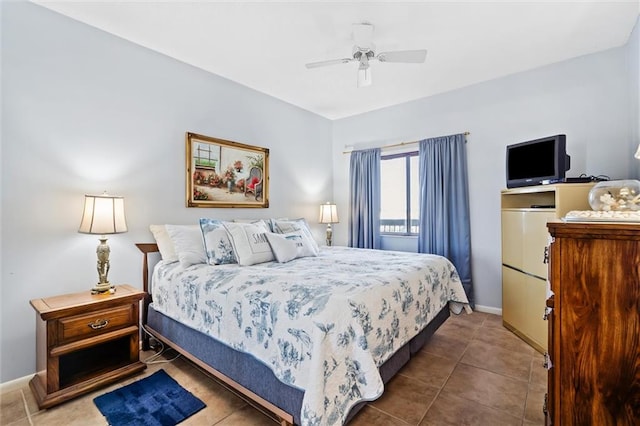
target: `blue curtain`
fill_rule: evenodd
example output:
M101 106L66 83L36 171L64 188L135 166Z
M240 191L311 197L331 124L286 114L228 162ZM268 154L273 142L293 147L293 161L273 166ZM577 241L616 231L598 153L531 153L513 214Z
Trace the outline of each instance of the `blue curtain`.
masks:
M456 266L466 293L472 307L474 306L473 291L471 272L471 252L467 160L466 159L465 134L452 135L419 141L420 208L418 252L437 254L448 258Z
M355 151L351 153L350 162L350 208L348 245L352 247L377 249L381 248L380 235L380 212L381 208L380 169L381 150L378 148L367 150Z

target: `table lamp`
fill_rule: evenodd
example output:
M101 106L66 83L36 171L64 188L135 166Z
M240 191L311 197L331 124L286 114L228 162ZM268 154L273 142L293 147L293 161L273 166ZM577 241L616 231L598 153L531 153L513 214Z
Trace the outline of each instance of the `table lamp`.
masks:
M102 195L85 195L84 209L83 214L78 232L89 234L100 235L100 243L97 247L97 268L99 281L91 291L95 294L109 291L115 287L108 280L108 274L110 267L109 259L110 249L107 243L107 235L127 232L127 228L124 207L124 198L117 196L110 196L106 192Z
M328 202L321 205L320 208L319 223L327 223L326 242L327 246L332 246L332 229L331 224L339 222L336 205Z

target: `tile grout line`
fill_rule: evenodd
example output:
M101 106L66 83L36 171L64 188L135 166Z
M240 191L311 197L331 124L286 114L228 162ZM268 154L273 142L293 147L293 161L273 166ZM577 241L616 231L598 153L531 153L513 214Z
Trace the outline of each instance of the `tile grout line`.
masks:
M527 390L525 396L525 402L523 407L522 418L522 422L523 426L526 419L526 413L529 400L529 395L531 388L531 382L533 375L533 363L535 358L535 354L532 354L531 359L529 366L529 377L527 383Z
M509 378L524 382L526 382L528 387L531 383L532 371L532 362L535 357L535 350L531 355L532 360L529 365L529 374L527 379L520 379L520 378L508 375L509 374L498 373L483 366L474 366L476 365L462 363L463 365L472 366L493 373ZM473 341L477 341L480 343L486 343L481 340L476 340L476 335L479 333L480 329L484 327L485 319L481 326L477 327L470 339L459 361L461 362L468 349L468 348ZM519 352L525 355L527 355L523 352ZM485 327L488 328L494 328L492 327Z
M525 402L523 407L522 418L522 423L523 425L526 419L526 412L527 408L530 389L530 386L528 386L527 389L527 391L525 395Z
M32 421L30 411L27 403L26 398L22 389L20 389L20 393L25 411L27 416L27 419L30 425L33 426L34 426Z
M435 396L431 402L427 407L423 415L418 423L419 426L422 423L435 402L441 394L445 386L453 373L459 362L457 360L456 364L447 377L444 381L442 385L438 390Z
M529 405L529 394L531 391L533 386L539 386L533 383L534 373L534 367L537 362L536 357L538 354L538 352L534 352L532 356L530 367L530 374L527 391L527 394L525 398L525 404L523 416L523 425L525 425L525 422L530 421L526 418L527 412L527 408ZM539 366L540 369L545 367ZM542 407L539 408L542 410Z
M435 402L441 394L443 390L456 368L460 363L470 344L475 338L475 336L478 331L484 323L484 319L481 326L476 328L473 333L469 339L466 343L465 347L460 357L456 361L456 363L454 367L443 382L435 396L431 402L428 406L425 412L418 423L418 425L422 423Z
M529 361L529 376L526 381L527 389L525 394L523 408L520 417L520 421L521 425L524 425L526 412L527 400L530 388L530 384L532 375L532 367L533 353L531 356L532 360ZM508 378L516 379L518 378L503 374L499 374ZM502 410L498 410L508 414L510 414ZM486 369L482 368L486 371L492 371L487 369ZM481 327L484 326L484 320ZM498 408L492 407L490 407L496 409ZM475 340L475 333L474 338Z
M370 404L367 404L367 408L368 407L375 410L380 412L388 416L405 424L410 425L410 423L409 423L403 419L397 417L392 414L385 411Z
M529 395L531 384L531 380L533 372L532 369L532 364L535 357L535 353L531 355L531 360L529 364L529 376L527 380L526 379L527 388L525 396L523 409L520 418L521 424L524 425L526 413L527 401ZM476 338L476 336L479 332L482 327L483 329L486 319L484 319L481 325L475 329L464 350L459 360L458 360L454 369L460 365L468 365L464 363L463 364L462 360L470 345ZM485 368L479 367L475 368L480 368L486 371L496 373ZM506 375L500 374L500 375L517 380L516 378ZM497 409L494 407L488 407L490 408ZM448 376L450 377L452 373ZM447 382L449 379L447 377ZM439 397L440 392L438 392ZM497 411L502 411L501 409ZM421 421L425 418L423 417Z

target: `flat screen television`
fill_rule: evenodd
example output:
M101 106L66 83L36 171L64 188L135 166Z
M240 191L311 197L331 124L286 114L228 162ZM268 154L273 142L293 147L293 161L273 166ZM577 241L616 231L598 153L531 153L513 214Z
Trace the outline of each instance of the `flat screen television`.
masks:
M506 149L506 172L507 188L530 186L550 183L563 182L567 171L570 167L570 158L566 153L566 136L562 134L508 145Z

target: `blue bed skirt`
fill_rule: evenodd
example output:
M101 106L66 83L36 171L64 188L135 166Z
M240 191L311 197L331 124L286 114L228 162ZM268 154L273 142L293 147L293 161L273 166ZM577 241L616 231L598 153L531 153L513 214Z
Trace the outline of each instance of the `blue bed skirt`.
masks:
M200 332L182 324L154 310L152 303L148 309L147 324L152 330L158 332L160 340L167 339L201 361L293 416L296 424L300 424L300 414L304 391L288 386L277 379L270 369L251 355L237 351ZM409 360L411 355L419 351L432 335L449 316L449 310L447 306L415 337L401 348L379 368L384 383L388 382ZM349 414L348 419L352 418L367 402L361 402L353 407Z

